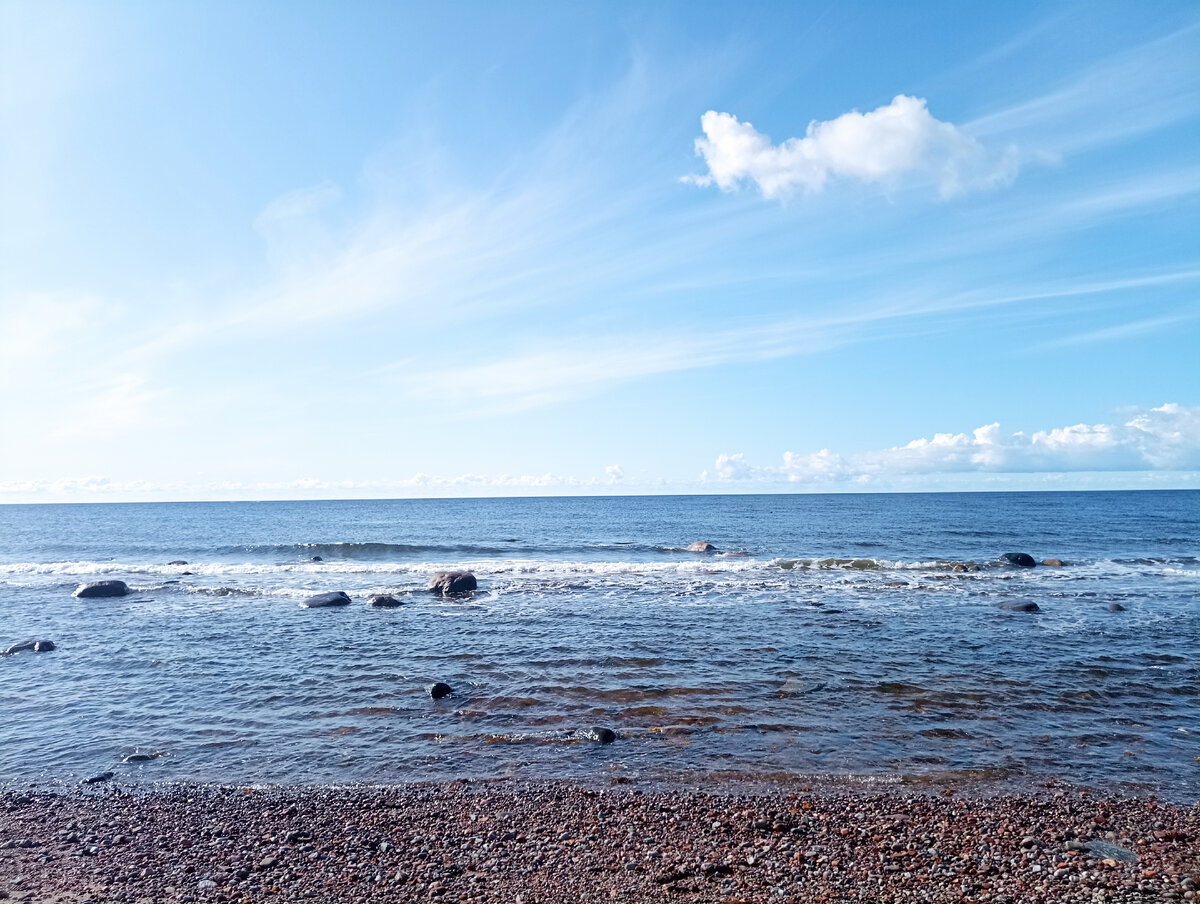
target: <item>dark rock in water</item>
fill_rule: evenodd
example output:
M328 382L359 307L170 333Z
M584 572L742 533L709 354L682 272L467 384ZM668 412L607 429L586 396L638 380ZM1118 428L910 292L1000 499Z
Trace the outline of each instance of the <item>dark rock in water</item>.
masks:
M11 655L23 652L48 652L56 649L56 645L52 641L46 640L31 640L33 639L14 644L4 651L2 655Z
M1126 607L1118 603L1112 603L1107 607L1108 611L1117 612L1121 612L1126 611Z
M1000 608L1007 611L1032 613L1040 611L1040 608L1036 602L1024 601L1026 602L1018 602L1004 603L1000 604Z
M93 598L116 597L127 595L130 591L126 583L118 580L105 580L81 585L72 594L77 598Z
M185 571L180 573L182 574L180 575L187 576L193 576L194 572L189 571Z
M974 562L958 562L951 565L951 570L956 573L979 572L979 566Z
M351 601L350 597L343 591L336 591L317 595L310 598L299 605L304 608L316 608L333 607L349 605Z
M477 580L471 572L437 572L429 582L428 590L432 592L439 592L443 595L459 594L473 591L477 589Z
M401 602L393 596L389 594L377 594L370 597L367 604L369 607L382 608L392 608L402 606Z
M613 730L605 727L589 727L591 728L581 729L575 733L575 737L581 740L589 740L601 744L609 744L615 741L617 736Z
M137 752L123 757L122 763L136 763L149 762L156 758L154 754Z
M1020 567L1035 567L1037 563L1032 556L1026 553L1016 553L1010 552L1002 555L1001 560L1013 565Z
M453 689L447 684L443 682L438 682L429 686L427 690L431 698L437 700L448 696L453 693Z
M91 776L83 780L82 784L96 784L106 782L114 777L114 772L110 771L106 771L95 775Z
M323 560L324 559L320 556L314 556L312 557L311 557L310 561L315 562L322 562Z
M1052 558L1042 560L1041 565L1049 567L1062 567L1064 564L1062 559Z
M185 566L189 564L186 560L174 560L167 563L170 566Z
M706 541L697 541L690 544L686 547L686 551L706 553L714 553L718 551L714 545Z

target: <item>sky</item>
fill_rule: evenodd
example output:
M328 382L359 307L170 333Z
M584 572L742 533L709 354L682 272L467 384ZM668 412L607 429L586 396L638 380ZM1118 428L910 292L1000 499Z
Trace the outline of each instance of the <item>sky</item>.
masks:
M1200 488L1200 10L1195 3L598 3L0 2L0 502L591 494Z

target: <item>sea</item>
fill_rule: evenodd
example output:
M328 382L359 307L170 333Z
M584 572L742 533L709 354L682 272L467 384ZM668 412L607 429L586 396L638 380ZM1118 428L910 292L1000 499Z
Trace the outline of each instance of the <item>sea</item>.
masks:
M903 783L949 791L979 785L1027 791L1057 783L1192 802L1200 799L1200 493L1196 491L678 496L0 506L0 649L27 639L51 640L54 651L0 656L0 783L73 784L110 772L113 783L211 782L253 785L564 778L603 783ZM473 571L478 590L455 598L426 592L430 577L441 570ZM82 599L71 595L81 583L124 580L132 591L122 598ZM339 608L301 608L306 597L343 590L353 603ZM1002 560L1011 551L1063 564L1019 567ZM395 594L399 608L369 608L369 595ZM430 697L435 681L454 689L447 698ZM594 740L603 727L616 734L611 744ZM696 540L716 551L688 551Z

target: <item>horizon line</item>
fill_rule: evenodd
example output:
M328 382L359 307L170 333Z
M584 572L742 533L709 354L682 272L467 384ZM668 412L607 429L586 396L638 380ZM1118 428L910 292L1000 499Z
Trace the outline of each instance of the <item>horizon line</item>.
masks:
M941 490L811 491L736 493L727 492L659 493L534 494L471 496L334 497L274 499L181 499L141 500L53 500L14 502L0 501L0 506L103 505L270 504L281 504L327 502L393 502L521 500L641 498L757 497L762 496L895 496L918 495L984 495L1118 493L1162 493L1187 492L1200 493L1200 487L1149 487L1129 489L1109 488L1065 489L1054 488L1022 489Z

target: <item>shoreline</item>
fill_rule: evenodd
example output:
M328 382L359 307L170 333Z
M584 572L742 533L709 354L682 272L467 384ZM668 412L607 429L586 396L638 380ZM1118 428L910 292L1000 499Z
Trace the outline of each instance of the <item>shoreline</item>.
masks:
M727 901L1195 901L1200 880L1200 804L1177 806L1150 798L1099 796L1082 789L1048 789L1043 793L953 793L897 785L854 787L834 783L769 790L603 787L567 780L498 780L390 785L240 787L191 784L30 790L0 789L0 899L48 904L238 901L433 901L450 902Z

